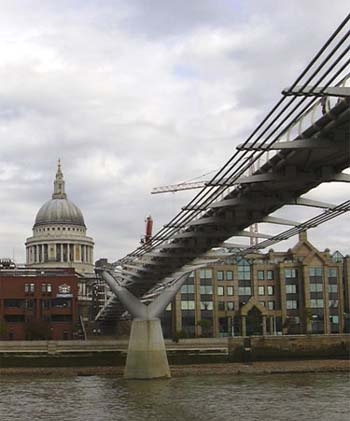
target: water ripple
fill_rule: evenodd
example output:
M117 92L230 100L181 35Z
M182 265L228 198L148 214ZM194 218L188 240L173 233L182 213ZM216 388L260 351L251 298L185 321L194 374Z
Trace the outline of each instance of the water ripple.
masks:
M0 379L0 421L53 420L57 421L78 420L86 421L153 420L192 421L211 420L256 421L264 420L275 421L307 421L311 420L324 421L349 421L349 376L342 373L323 373L321 374L295 374L256 376L251 375L183 377L166 380L142 381L128 381L121 378L102 377L98 376L57 378L49 376L32 378L28 376L4 377Z

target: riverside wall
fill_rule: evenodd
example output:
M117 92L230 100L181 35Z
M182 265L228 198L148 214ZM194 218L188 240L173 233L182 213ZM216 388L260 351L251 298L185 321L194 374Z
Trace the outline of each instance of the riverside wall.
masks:
M78 367L101 366L121 366L125 364L128 341L105 340L91 340L83 341L79 340L55 341L0 341L0 368L11 367Z
M254 361L316 359L328 359L332 358L349 359L350 353L350 334L342 334L338 335L310 335L266 336L239 337L227 338L204 338L182 339L177 343L166 340L166 350L170 364L202 364L236 362L242 362L249 363ZM0 341L0 368L9 367L55 367L124 366L126 358L128 345L128 340L105 340L72 341Z
M296 335L274 336L254 336L245 338L241 337L228 338L228 352L230 361L242 361L246 360L255 361L280 360L285 359L346 358L350 358L350 334L335 334L333 335Z

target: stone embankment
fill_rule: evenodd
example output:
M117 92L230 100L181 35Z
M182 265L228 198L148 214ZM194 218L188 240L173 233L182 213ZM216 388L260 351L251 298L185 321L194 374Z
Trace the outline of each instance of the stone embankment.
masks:
M240 375L265 375L269 374L306 373L339 372L346 372L350 373L350 360L301 360L297 361L281 361L255 362L250 364L236 363L210 364L171 365L171 375L174 377L212 375L229 375L233 376ZM0 368L0 375L7 375L11 376L16 375L55 376L95 376L93 375L120 377L123 375L123 366L101 366L99 367L22 367Z
M170 341L166 341L167 356L174 375L196 374L216 372L221 374L230 373L234 374L252 372L256 373L293 371L327 371L348 370L348 363L350 348L350 334L340 335L314 335L242 337L211 339L204 338L182 339L177 343ZM60 372L88 374L98 372L104 373L111 372L117 375L122 374L126 359L128 340L89 340L87 341L0 341L0 372L14 373L19 372L52 372L56 370Z
M243 361L248 358L255 361L290 359L294 360L299 359L338 358L349 358L350 354L350 334L331 334L329 335L298 335L268 336L234 337L228 339L228 352L231 361Z

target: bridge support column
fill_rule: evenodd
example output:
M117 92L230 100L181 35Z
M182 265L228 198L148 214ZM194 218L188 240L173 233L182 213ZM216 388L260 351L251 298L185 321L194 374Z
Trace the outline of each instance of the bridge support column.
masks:
M125 368L124 377L130 379L142 379L163 378L170 377L170 373L163 336L160 319L156 318L150 319L144 319L136 318L132 321L131 332L129 342L127 359Z

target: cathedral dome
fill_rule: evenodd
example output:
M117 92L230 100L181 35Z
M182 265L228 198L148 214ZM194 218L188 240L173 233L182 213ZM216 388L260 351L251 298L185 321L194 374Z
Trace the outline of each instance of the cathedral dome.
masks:
M61 166L59 161L56 177L54 183L54 192L51 199L45 203L39 210L35 219L34 228L40 225L57 224L79 225L85 228L84 218L81 211L74 203L67 199L67 196L65 192L65 183L63 178L63 174L61 170Z
M41 207L36 216L35 221L34 227L39 225L54 224L70 224L77 225L85 227L84 219L81 211L74 203L69 200L65 198L58 198L56 199L52 199L48 201Z

